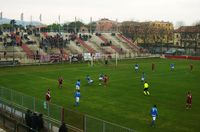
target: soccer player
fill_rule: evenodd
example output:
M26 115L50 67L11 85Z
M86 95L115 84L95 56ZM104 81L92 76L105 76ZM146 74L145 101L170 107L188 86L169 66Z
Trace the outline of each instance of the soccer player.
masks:
M191 109L192 103L192 93L189 91L187 94L186 107L186 109Z
M171 63L170 66L171 71L174 71L175 66L174 63Z
M104 78L103 74L100 74L99 79L99 85L102 85L103 79Z
M105 74L103 78L104 86L105 88L108 84L108 76L106 75Z
M152 71L156 70L155 69L155 65L156 64L152 63Z
M46 98L46 102L49 103L51 100L50 89L48 89L45 97Z
M79 79L78 79L75 85L76 89L76 90L80 90L81 83Z
M138 72L139 68L139 64L135 64L135 71Z
M78 106L79 104L81 93L80 95L80 90L77 90L75 93L75 106Z
M61 78L58 78L58 88L62 88L63 81L63 77L59 77Z
M191 64L190 64L190 69L191 73L193 69L193 65Z
M93 82L93 81L88 74L86 77L86 79L88 83L88 84L92 84Z
M145 80L145 74L146 73L142 72L141 82L144 82Z
M158 115L158 111L156 105L154 105L151 109L150 115L151 113L152 119L151 126L154 126L155 128L155 122L156 118Z
M149 90L148 92L149 85L145 80L144 87L144 94L146 95L150 95Z

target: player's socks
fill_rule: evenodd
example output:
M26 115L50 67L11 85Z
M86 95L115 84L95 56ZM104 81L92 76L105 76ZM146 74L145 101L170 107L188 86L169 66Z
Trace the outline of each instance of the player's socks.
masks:
M149 91L147 91L147 95L150 95Z
M147 94L144 90L144 94L147 95Z

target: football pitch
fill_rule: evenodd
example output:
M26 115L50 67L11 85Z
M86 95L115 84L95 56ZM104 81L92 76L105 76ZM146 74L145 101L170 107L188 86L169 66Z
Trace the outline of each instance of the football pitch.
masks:
M200 61L168 59L137 59L133 60L128 60L118 61L117 67L115 67L115 62L109 62L108 66L96 61L93 67L89 66L88 63L65 64L30 66L10 67L0 68L0 86L12 89L41 99L45 99L45 93L49 87L51 91L52 103L68 108L115 123L123 126L128 127L140 132L147 132L151 131L158 132L196 132L200 131L200 70ZM75 88L75 83L79 78L81 81L81 94L80 105L76 107L74 105L75 100L74 96ZM157 119L155 128L150 127L151 120L150 111L151 107L155 104L157 105L159 117ZM145 96L143 93L143 85L141 82L141 78L142 72L145 72L147 82L149 83L150 96ZM98 78L100 74L105 74L109 76L108 87L99 86ZM186 102L186 92L191 91L193 96L192 109L186 110L185 106ZM63 88L58 88L58 77L60 76L64 77ZM89 75L94 81L93 85L88 85L86 79L86 75ZM134 66L137 62L140 68L138 73L134 71ZM170 64L175 63L175 70L170 72ZM155 63L155 71L151 71L151 64ZM192 73L190 70L190 63L194 67Z

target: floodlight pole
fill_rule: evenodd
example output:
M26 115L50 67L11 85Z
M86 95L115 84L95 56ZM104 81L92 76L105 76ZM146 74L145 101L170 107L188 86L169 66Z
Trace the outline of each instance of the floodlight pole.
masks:
M76 16L75 18L75 35L76 33Z
M90 19L90 34L92 34L92 26L91 28L92 24L92 16Z
M93 68L93 55L91 55L91 65Z
M118 63L117 56L117 52L115 53L116 63L116 68Z
M39 26L39 52L38 50L39 56L39 66L40 64L41 55L40 52L40 47L41 35L40 36L41 32L41 28ZM42 21L42 14L41 13L39 18L40 20L40 24Z

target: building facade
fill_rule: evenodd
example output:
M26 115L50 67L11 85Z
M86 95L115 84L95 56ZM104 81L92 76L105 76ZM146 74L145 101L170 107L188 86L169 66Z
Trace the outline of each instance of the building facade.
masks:
M200 26L183 26L179 28L174 31L174 45L189 48L196 48L200 47Z
M96 31L99 32L111 32L119 30L118 29L118 25L117 21L113 21L105 18L102 19L96 22Z
M134 40L138 40L136 41L140 44L173 44L173 33L174 27L173 29L173 24L169 22L157 21L153 21L155 22L125 22L121 24L120 29L121 32Z

